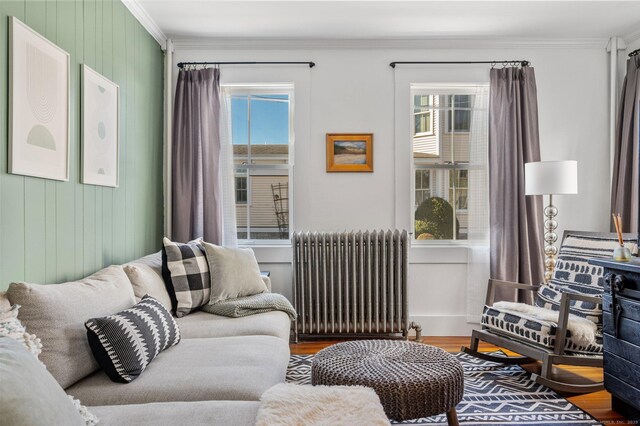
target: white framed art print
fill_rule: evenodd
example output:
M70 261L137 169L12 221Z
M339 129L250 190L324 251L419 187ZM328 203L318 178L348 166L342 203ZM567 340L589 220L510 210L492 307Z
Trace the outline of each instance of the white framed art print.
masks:
M117 187L119 172L118 158L119 154L119 86L86 65L82 65L82 183L95 185Z
M69 54L30 28L15 17L10 17L9 42L9 153L8 169L10 173L65 181L69 180Z

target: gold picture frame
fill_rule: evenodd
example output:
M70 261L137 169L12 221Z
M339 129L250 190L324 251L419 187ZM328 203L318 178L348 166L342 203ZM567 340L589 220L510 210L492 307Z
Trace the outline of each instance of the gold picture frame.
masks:
M373 172L373 133L361 133L357 134L345 133L338 134L329 132L326 136L326 172Z

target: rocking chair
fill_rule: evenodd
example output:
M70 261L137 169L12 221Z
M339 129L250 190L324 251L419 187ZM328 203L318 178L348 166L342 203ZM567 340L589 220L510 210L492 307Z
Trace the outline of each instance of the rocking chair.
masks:
M554 380L552 374L554 365L603 367L602 320L603 268L587 264L590 258L611 258L618 241L615 234L565 231L552 278L548 284L530 285L490 279L481 322L482 329L473 331L469 347L463 347L462 351L481 359L506 364L528 364L538 361L542 362L540 374L531 374L534 381L560 392L580 394L603 390L603 382L582 383ZM499 286L535 293L533 306L520 303L495 302L495 291ZM477 351L481 340L520 354L520 356L499 356ZM630 234L624 234L625 243L630 249L637 236ZM589 329L586 333L575 332L584 330Z

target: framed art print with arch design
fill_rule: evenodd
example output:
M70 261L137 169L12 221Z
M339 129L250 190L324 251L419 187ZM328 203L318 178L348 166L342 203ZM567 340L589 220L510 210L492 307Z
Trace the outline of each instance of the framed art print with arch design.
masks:
M9 116L9 173L65 181L69 180L69 54L30 28L15 17L10 17Z

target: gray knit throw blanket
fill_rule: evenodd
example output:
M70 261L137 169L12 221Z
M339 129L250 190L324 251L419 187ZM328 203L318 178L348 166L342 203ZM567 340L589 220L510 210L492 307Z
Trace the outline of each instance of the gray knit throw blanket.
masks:
M208 313L235 318L273 311L282 311L289 315L291 320L295 320L297 315L295 310L287 298L280 294L274 293L260 293L260 294L221 301L212 305L207 304L201 309Z

